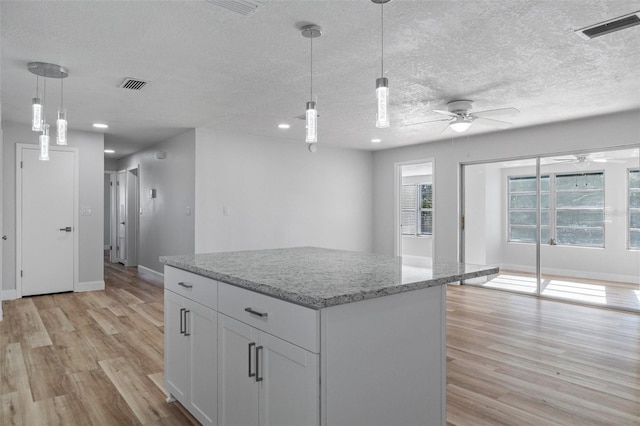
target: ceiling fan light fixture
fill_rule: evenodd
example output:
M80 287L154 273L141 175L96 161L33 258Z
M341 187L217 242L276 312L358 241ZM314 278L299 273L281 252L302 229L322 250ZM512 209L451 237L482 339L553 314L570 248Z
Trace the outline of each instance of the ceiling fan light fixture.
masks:
M457 117L450 123L449 127L456 132L460 133L464 132L469 129L472 123L472 121L463 117Z

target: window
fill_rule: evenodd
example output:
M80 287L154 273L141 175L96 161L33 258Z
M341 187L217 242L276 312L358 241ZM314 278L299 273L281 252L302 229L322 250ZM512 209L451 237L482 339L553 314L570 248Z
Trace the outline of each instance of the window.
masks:
M541 243L550 244L590 247L604 247L604 172L584 173L553 174L541 176L540 188L541 206ZM508 183L509 200L508 213L509 218L508 231L510 242L519 242L536 243L536 214L537 204L535 175L522 177L510 177Z
M514 242L526 242L535 243L536 239L537 189L535 176L528 176L524 177L509 177L509 241ZM541 225L542 241L548 242L550 237L549 214L549 176L541 176Z
M401 225L402 235L431 235L433 224L433 203L432 184L412 184L410 185L402 185L401 202Z
M629 194L629 215L628 213L629 221L628 226L629 230L629 234L628 238L629 242L629 248L634 249L640 249L640 169L633 170L629 170L628 182Z

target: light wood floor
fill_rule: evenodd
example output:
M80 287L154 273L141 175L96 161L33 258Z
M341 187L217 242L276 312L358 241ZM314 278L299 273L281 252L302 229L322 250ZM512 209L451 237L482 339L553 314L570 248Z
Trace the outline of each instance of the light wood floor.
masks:
M640 314L577 305L469 286L449 286L447 292L447 351L448 359L447 380L448 424L455 425L640 425Z
M609 307L640 312L640 283L626 283L583 278L544 274L541 283L541 296L546 298L559 299L577 303ZM484 287L530 294L536 294L537 280L535 274L517 271L501 270L500 274L489 281L479 280L476 285Z
M640 425L640 317L633 314L579 306L508 293L465 286L449 286L447 295L448 371L447 377L448 425ZM162 386L163 347L163 288L137 275L135 268L105 264L106 291L41 296L3 302L5 320L0 322L0 425L121 425L130 424L187 425L193 422L176 404L167 404Z

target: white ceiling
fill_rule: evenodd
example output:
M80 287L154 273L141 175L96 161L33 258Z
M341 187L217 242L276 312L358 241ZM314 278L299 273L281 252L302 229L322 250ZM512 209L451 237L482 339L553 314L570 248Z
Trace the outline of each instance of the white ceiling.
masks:
M28 124L36 77L27 71L27 61L53 62L68 68L70 75L63 84L70 129L91 130L91 122L102 121L111 125L105 134L105 147L117 149L116 158L196 126L288 139L304 145L304 121L292 118L303 113L309 94L310 43L298 30L302 25L312 23L323 27L323 37L314 40L314 87L319 109L319 143L368 150L382 149L458 136L450 131L440 134L446 123L402 126L439 117L430 109L444 109L447 102L456 99L472 99L475 111L515 106L522 113L509 119L518 127L640 108L640 26L586 41L576 35L573 30L640 10L640 1L550 0L449 0L445 1L395 0L385 6L385 75L390 81L392 127L380 130L375 128L375 79L380 75L380 7L367 0L263 0L254 15L244 16L203 1L4 1L0 2L2 18L2 119ZM59 81L48 79L48 120L52 121L59 98ZM117 88L126 76L152 81L138 93ZM467 134L495 130L475 123ZM276 128L281 121L291 123L289 131ZM379 145L369 142L374 136L384 140Z

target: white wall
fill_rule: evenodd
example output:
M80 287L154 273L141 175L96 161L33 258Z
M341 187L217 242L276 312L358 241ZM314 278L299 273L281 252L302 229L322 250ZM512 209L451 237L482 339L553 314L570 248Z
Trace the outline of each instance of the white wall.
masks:
M140 193L140 207L142 212L139 216L139 234L137 260L138 265L162 274L163 266L158 259L162 255L194 254L195 203L195 128L176 136L151 147L122 159L118 162L117 169L121 170L139 167L138 174ZM166 159L156 159L155 152L166 152ZM156 198L149 198L149 189L156 189Z
M459 215L460 163L493 160L542 154L551 154L563 152L640 144L640 109L604 116L476 135L464 135L454 139L382 151L374 153L374 248L376 252L394 254L394 172L396 163L424 158L434 158L435 201L434 258L451 261L458 261L459 238ZM640 269L635 270L640 274Z
M196 129L196 236L195 247L197 253L259 249L298 246L314 246L371 252L373 239L372 212L372 154L368 152L333 148L319 144L317 153L310 154L305 143L290 142L247 135L219 133L209 129Z
M103 173L103 135L99 133L68 131L69 146L79 147L79 208L89 207L92 211L92 215L79 215L79 285L89 285L93 287L100 284L104 285L103 264ZM16 280L16 259L15 252L16 232L15 179L16 143L25 143L36 144L38 135L30 130L29 125L14 123L3 123L4 134L3 161L3 222L4 232L9 238L4 244L3 259L3 282L4 298L15 296Z

